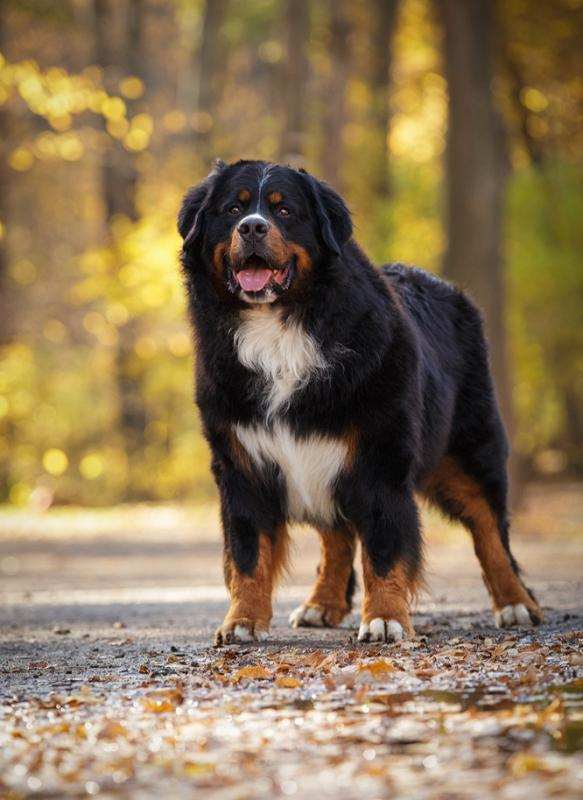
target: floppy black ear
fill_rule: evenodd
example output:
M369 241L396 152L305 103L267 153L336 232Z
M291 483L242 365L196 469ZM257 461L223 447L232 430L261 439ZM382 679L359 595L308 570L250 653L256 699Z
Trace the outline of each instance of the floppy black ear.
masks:
M352 235L353 229L350 212L342 198L326 183L316 179L304 170L299 169L308 185L313 201L320 227L323 240L330 251L339 256L343 247Z
M191 245L197 240L201 232L204 215L217 176L226 168L226 163L217 158L209 175L197 186L190 189L184 197L178 216L178 230L184 241L184 247Z

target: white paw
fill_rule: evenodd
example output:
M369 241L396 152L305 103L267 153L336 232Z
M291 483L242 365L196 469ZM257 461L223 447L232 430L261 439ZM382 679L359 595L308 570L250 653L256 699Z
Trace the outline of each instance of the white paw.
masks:
M500 610L495 612L495 623L498 628L507 628L515 625L524 626L530 626L533 624L528 610L524 604L520 603L513 605L507 605Z
M365 641L396 642L405 638L405 633L402 626L398 621L390 619L386 620L382 618L374 618L368 623L362 622L359 629L358 637L358 641Z
M289 622L291 626L295 628L302 627L325 627L324 612L322 609L312 606L302 604L292 611L289 617Z
M268 634L267 630L257 628L251 625L235 623L233 627L228 626L222 627L218 630L215 636L215 645L241 644L254 642L267 638Z
M256 638L253 633L250 629L244 626L236 624L231 634L232 639L230 640L233 642L247 642L252 641Z

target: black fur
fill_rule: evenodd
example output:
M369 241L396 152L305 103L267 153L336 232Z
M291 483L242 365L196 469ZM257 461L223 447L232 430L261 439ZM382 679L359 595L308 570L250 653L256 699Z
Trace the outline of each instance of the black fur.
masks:
M260 198L252 197L287 240L300 245L309 256L311 269L276 300L285 313L295 314L318 345L330 368L316 375L293 395L284 417L299 438L312 433L333 437L355 435L357 444L352 466L339 477L335 491L339 527L347 520L355 527L378 575L385 575L398 559L405 561L413 575L419 568L422 550L419 518L413 492L422 488L445 455L451 456L481 489L496 516L507 551L506 472L507 446L490 375L487 350L480 315L466 295L431 274L398 264L375 268L351 238L352 225L346 205L332 189L303 172L259 162L240 162L229 167L221 163L201 185L187 194L179 218L179 230L185 239L182 261L197 344L196 398L213 455L213 468L221 496L226 546L239 570L250 572L256 561L259 530L274 536L287 515L285 494L278 469L268 467L250 478L237 463L228 435L234 425L264 422L262 402L263 379L240 363L233 340L245 302L232 289L229 263L224 263L224 281L217 283L213 250L219 242L228 241L236 223L228 210L242 188L259 186L267 171L268 188L282 193L293 213L281 220ZM430 498L455 518L462 519L464 511L436 493ZM352 595L355 582L351 579L346 598Z

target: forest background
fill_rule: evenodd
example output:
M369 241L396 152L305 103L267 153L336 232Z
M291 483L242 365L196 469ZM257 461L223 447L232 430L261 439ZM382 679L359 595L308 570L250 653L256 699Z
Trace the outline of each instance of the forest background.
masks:
M484 310L500 399L512 439L515 497L528 480L577 480L583 477L583 125L583 4L578 0L63 0L1 0L0 13L0 501L41 511L54 504L108 505L126 501L207 500L214 496L206 448L192 403L192 349L177 258L180 243L174 224L182 193L207 173L213 158L257 157L302 165L343 192L354 214L356 238L376 262L405 261L442 274L468 289Z

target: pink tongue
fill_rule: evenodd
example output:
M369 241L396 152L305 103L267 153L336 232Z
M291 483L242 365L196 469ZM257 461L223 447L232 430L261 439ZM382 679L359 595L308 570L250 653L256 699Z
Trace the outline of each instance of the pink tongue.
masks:
M236 277L243 290L255 292L260 291L266 286L272 276L271 270L267 269L245 269L236 273Z

